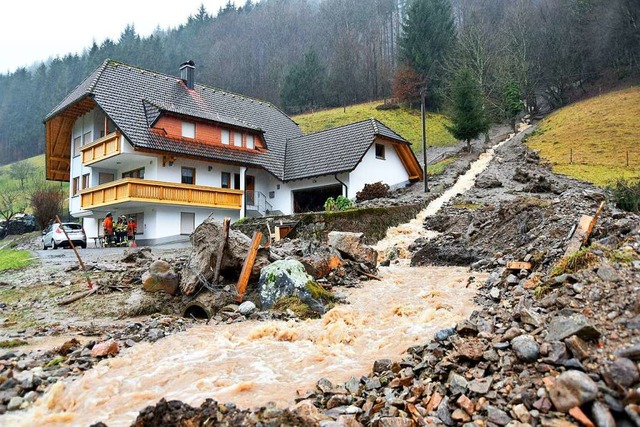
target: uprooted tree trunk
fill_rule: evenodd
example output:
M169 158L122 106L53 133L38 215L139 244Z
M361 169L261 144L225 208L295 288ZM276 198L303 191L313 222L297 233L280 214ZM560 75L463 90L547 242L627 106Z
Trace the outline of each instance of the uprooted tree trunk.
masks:
M193 251L189 261L183 269L180 287L183 294L191 296L202 284L203 279L209 282L213 279L216 268L217 251L221 247L220 242L223 238L223 227L221 222L208 218L198 226L191 236ZM244 261L251 247L251 239L239 231L230 229L228 238L221 261L220 270L224 277L225 271L235 276L239 275ZM257 278L262 268L268 264L268 249L259 249L253 268L251 277Z

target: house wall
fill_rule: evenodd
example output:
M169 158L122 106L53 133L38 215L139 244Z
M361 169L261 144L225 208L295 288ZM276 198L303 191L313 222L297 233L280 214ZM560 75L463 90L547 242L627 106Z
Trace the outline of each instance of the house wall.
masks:
M355 198L357 192L361 191L367 183L374 183L380 181L387 184L391 187L401 185L409 182L409 176L396 151L391 143L381 139L377 139L372 145L357 166L349 175L349 198ZM385 159L380 159L376 158L375 143L382 144L385 146Z
M278 182L280 185L280 190L276 190L276 197L273 202L274 209L279 210L286 215L293 214L293 191L335 185L341 185L332 174L331 176L325 176L308 179L298 180L285 183ZM351 191L348 174L344 173L338 175L339 179L349 186L349 193Z
M79 178L79 188L82 189L82 175L91 173L91 168L82 165L81 155L75 155L74 145L73 141L78 137L82 138L89 131L89 138L82 140L82 146L93 142L96 138L96 111L95 109L79 117L74 123L71 137L70 166L69 197L69 210L72 215L77 216L81 216L88 213L80 208L80 199L79 195L73 196L73 192L74 178ZM92 178L90 177L90 183Z
M181 118L172 116L162 116L153 126L154 129L162 129L170 137L179 139L183 139L182 132L182 123L186 121L195 125L195 138L183 138L211 145L222 145L222 140L221 133L224 128L230 132L230 138L229 145L223 146L235 149L246 149L246 135L250 134L254 136L254 145L259 148L264 147L261 135L257 132L240 131L242 142L242 148L234 145L234 135L237 130L221 126L201 122L185 120Z

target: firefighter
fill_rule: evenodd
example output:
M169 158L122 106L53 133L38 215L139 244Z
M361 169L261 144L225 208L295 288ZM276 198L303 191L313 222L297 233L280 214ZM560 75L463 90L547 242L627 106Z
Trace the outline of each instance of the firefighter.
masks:
M103 222L103 230L105 242L105 246L109 246L113 243L114 229L112 214L111 212L108 212Z
M117 221L116 225L115 226L116 244L119 246L126 244L125 238L126 234L126 217L124 216L120 216Z
M128 220L127 227L127 239L129 243L130 241L130 245L133 245L133 242L135 242L135 235L137 231L137 226L136 222L132 216L130 216Z

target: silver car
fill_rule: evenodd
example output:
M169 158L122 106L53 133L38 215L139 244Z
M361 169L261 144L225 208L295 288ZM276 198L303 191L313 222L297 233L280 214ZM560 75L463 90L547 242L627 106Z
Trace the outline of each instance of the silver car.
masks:
M42 240L43 250L50 248L55 249L59 247L71 247L64 233L60 228L60 224L55 223L48 226L43 232ZM62 225L68 236L75 246L79 246L82 248L86 248L87 244L86 234L81 224L73 223L63 223Z

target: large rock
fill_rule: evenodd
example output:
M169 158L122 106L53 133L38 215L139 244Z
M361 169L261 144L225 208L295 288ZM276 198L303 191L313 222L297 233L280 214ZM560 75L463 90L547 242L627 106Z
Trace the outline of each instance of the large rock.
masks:
M216 266L217 254L223 235L222 223L212 218L208 218L196 228L190 237L193 248L192 254L188 263L182 271L182 279L180 285L182 292L187 295L193 294L202 283L202 279L210 282L213 278ZM239 276L243 264L251 246L251 239L237 230L230 229L228 239L224 249L220 269L223 276ZM254 278L258 276L262 268L269 264L267 249L261 247L258 251L251 275Z
M589 323L584 315L580 314L573 314L569 316L557 316L550 320L548 327L547 341L561 341L573 335L576 335L585 340L597 339L601 334L594 326Z
M317 252L302 258L300 260L308 273L316 279L324 278L331 272L343 266L344 262L340 255L337 251L328 251L325 253L319 253Z
M365 244L364 241L363 233L343 232L333 231L328 234L328 245L338 250L342 255L355 261L364 263L371 268L375 268L377 263L377 252L371 247Z
M296 260L290 259L277 261L263 268L260 274L259 285L259 290L260 302L263 309L272 308L276 301L284 297L295 296L317 313L321 314L325 312L324 305L318 295L313 295L312 290L318 286L306 272L303 264Z
M148 292L160 292L162 291L172 296L177 294L179 289L179 281L178 277L168 262L160 260L155 260L150 266L148 271L143 274L142 279L144 290Z
M92 348L91 353L91 357L97 358L100 357L105 357L111 355L117 355L119 352L119 347L118 343L114 340L109 340L97 344Z
M562 412L566 412L570 409L576 406L580 406L591 401L595 400L598 392L598 388L595 382L586 374L576 370L571 370L565 372L558 376L555 383L551 388L549 392L549 397L558 411Z
M532 362L536 361L540 354L540 348L534 337L530 335L522 335L517 337L516 337L511 341L511 345L518 358L523 361L528 362Z

